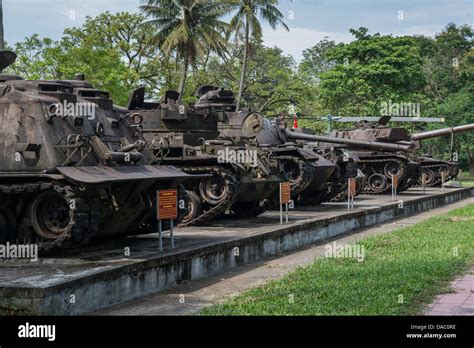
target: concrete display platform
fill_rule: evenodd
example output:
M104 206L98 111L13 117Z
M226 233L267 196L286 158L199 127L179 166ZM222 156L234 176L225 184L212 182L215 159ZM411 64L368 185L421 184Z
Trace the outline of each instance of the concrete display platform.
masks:
M429 189L423 194L422 189L413 189L398 196L396 200L403 200L403 208L389 196L362 196L357 198L354 210L348 212L345 204L325 204L321 206L299 207L290 213L290 224L279 225L279 212L268 212L257 218L246 220L225 219L214 221L205 226L195 227L176 230L176 248L171 251L169 240L165 237L165 252L159 252L157 235L138 236L120 240L106 241L53 258L40 259L36 262L15 259L0 261L0 314L45 314L49 315L82 314L157 292L184 281L197 279L245 264L341 236L355 231L459 201L474 195L474 187L468 188Z

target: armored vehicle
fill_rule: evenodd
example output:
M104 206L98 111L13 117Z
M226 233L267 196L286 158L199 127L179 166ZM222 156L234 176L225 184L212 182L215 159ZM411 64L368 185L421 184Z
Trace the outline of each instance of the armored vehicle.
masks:
M415 151L421 148L421 140L457 133L474 129L474 125L468 125L437 130L410 135L405 128L391 128L386 126L391 117L382 117L377 124L366 122L361 122L353 129L341 131L335 131L326 136L311 136L304 139L318 142L319 146L329 146L336 142L356 159L359 167L367 177L367 183L364 190L367 193L383 193L390 190L393 176L398 177L398 193L412 186L421 182L422 173L426 173L426 185L430 186L441 183L442 171L446 181L458 175L458 166L453 162L436 160L431 158L417 156Z
M157 189L179 188L191 176L171 166L148 165L149 160L143 151L145 143L143 139L133 138L128 134L133 121L128 114L115 107L107 92L97 90L80 76L78 80L69 81L25 80L18 76L0 75L0 241L34 241L44 250L73 247L87 243L93 237L152 232L155 212L152 208ZM3 69L14 62L15 54L11 52L0 52L0 64ZM180 209L181 217L187 213L186 209ZM185 192L181 189L181 199L185 199Z
M341 149L332 147L321 147L317 146L313 143L297 141L288 137L286 126L284 120L280 118L271 121L266 118L264 129L257 138L261 147L270 146L272 153L279 154L279 151L287 151L290 149L297 149L301 151L305 151L313 154L312 162L316 169L313 179L298 195L298 201L303 204L318 204L325 201L340 201L347 198L347 189L348 179L352 178L356 179L358 193L360 193L365 184L365 176L357 169L356 162ZM310 134L310 129L298 128L291 133L302 134Z
M311 145L294 142L285 135L286 124L282 118L272 119L264 119L263 129L257 137L258 145L270 152L272 156L280 161L291 185L293 199L300 204L318 204L325 201L339 201L346 197L348 179L359 177L354 160L344 155L340 149L331 149L317 148ZM229 131L230 126L221 124L221 131ZM298 129L295 131L304 132L308 130ZM238 124L231 127L237 128Z
M354 159L358 167L363 173L367 177L367 181L364 187L364 192L373 193L378 193L385 192L389 184L387 179L393 175L398 176L400 185L399 189L406 186L409 178L404 171L396 172L398 166L411 170L411 166L417 167L418 164L410 162L406 157L397 153L411 152L413 145L385 143L373 141L359 140L350 139L339 137L333 135L321 136L286 130L285 132L288 138L299 141L305 141L315 148L337 148L342 149L346 157ZM378 166L368 171L366 164L370 163L370 156L376 156L375 161L384 163L383 170L387 170L387 174L381 174Z
M143 136L146 142L146 149L152 156L151 164L162 164L173 165L185 172L209 175L209 177L197 183L186 185L189 202L189 213L183 221L182 226L200 223L226 213L231 213L239 217L257 216L267 208L268 199L277 190L282 178L278 162L271 158L266 152L254 145L254 140L260 131L261 122L256 114L248 114L243 121L244 125L240 132L234 135L226 135L219 132L218 123L230 120L238 115L235 111L234 97L233 92L221 89L217 90L211 86L201 86L197 92L197 102L187 107L183 105L177 92L168 90L159 102L145 102L145 89L137 89L130 100L128 108L137 137Z
M415 161L419 162L421 166L421 170L425 175L425 186L437 186L441 184L444 176L445 182L456 178L459 173L459 167L456 161L454 161L451 157L449 161L436 159L431 157L423 156L414 156ZM453 137L455 133L463 132L467 131L474 130L474 123L460 126L444 128L432 131L428 131L414 134L411 136L410 141L415 142L419 144L422 140L443 136L449 136ZM417 181L417 184L422 184L421 174Z
M310 150L294 144L282 144L276 131L277 127L258 114L244 110L236 113L234 104L227 104L230 109L226 116L218 120L218 127L221 137L228 139L233 139L234 144L242 144L242 139L241 134L257 134L253 145L258 146L260 151L264 151L271 158L279 163L283 175L290 184L291 188L292 198L297 201L300 198L302 193L310 187L316 187L321 188L328 178L331 176L335 169L335 165ZM209 94L214 100L223 99L224 95L230 92L218 87L208 86ZM272 197L273 205L278 204L278 195ZM261 142L262 138L266 138L270 141Z

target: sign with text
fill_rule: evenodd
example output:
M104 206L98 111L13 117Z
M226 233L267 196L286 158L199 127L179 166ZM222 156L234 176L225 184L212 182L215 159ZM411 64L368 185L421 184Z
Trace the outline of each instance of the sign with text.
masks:
M290 183L280 183L280 203L285 204L290 202L291 198L291 188Z
M172 220L178 218L177 197L177 190L173 189L168 190L163 190L157 191L157 220Z
M394 175L393 177L392 175L392 185L394 189L397 189L398 187L398 176Z
M349 196L353 197L356 196L357 191L356 184L356 179L354 178L350 178L349 181L348 188L348 192Z

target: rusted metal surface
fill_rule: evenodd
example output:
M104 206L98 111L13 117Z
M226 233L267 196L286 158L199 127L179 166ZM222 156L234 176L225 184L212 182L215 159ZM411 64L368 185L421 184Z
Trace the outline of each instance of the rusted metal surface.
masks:
M332 137L328 136L322 136L300 133L293 132L286 130L288 138L296 140L301 140L315 142L324 142L333 144L337 144L360 148L371 149L375 150L402 151L408 152L412 151L413 147L408 145L395 144L370 141L355 140L349 139Z
M220 215L228 213L240 216L255 216L263 212L265 208L264 201L277 191L279 181L283 180L278 162L268 156L266 151L255 145L255 137L260 132L259 115L236 113L233 92L212 86L201 86L196 93L198 101L188 107L182 104L176 91L167 91L159 102L146 102L144 89L139 89L134 92L129 103L129 114L138 131L146 140L146 148L152 156L151 164L173 165L189 173L207 174L211 177L200 182L189 182L186 187L190 200L190 213L185 221L185 225L201 223ZM236 132L222 133L218 126L221 123L234 123L239 127ZM245 131L241 132L243 123Z
M458 126L445 128L436 130L413 134L410 139L415 141L428 139L437 137L450 135L452 134L474 130L474 124L468 124L466 125Z
M109 167L102 167L98 166L92 167L58 167L57 170L67 178L81 183L92 184L101 184L105 183L129 181L139 180L162 179L191 178L193 176L183 172L172 166L162 166L142 165L144 166L133 167L129 166Z
M26 240L38 243L44 252L59 248L69 248L88 243L93 238L98 236L154 232L151 202L159 189L178 189L179 199L186 200L185 191L181 184L192 176L172 167L163 167L151 163L153 156L145 148L145 140L134 127L135 123L128 110L115 106L107 91L98 90L81 75L75 80L24 80L18 76L0 74L0 242ZM0 52L0 69L12 64L16 56L11 52ZM180 210L178 222L187 212L185 203Z

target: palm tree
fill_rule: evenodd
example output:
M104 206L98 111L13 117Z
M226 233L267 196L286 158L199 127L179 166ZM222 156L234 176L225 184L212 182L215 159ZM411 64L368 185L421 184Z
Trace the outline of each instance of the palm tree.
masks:
M227 43L223 34L226 32L228 24L219 19L229 11L229 5L225 2L216 2L205 0L142 0L141 10L150 20L143 24L150 25L157 29L156 35L151 40L153 44L157 44L164 53L168 55L175 51L178 59L182 60L183 64L178 91L181 96L185 88L186 79L189 66L195 63L197 57L204 56L210 50L222 56L226 50Z
M276 7L278 0L239 0L234 2L234 7L238 10L229 23L230 33L234 32L238 34L243 33L245 37L243 59L239 87L239 93L237 99L237 110L239 110L242 99L245 79L249 56L250 40L251 35L257 40L261 39L262 35L262 27L259 18L268 22L272 29L276 29L277 25L281 24L286 30L289 30L288 26L283 22L283 15Z

